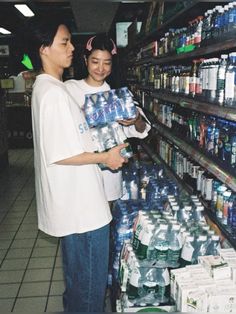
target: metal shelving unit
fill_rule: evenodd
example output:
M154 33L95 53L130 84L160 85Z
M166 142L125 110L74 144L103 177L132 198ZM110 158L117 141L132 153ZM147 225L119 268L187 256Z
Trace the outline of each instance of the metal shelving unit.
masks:
M179 61L184 61L195 58L199 58L205 56L213 54L218 54L219 52L228 51L233 49L236 48L236 42L234 38L228 38L228 34L227 38L223 38L220 42L216 41L209 46L205 46L198 48L197 48L191 52L184 53L180 54L164 55L157 57L150 57L144 58L133 63L132 64L138 65L147 64L158 65L170 63L176 63ZM236 33L234 32L233 32L231 37L235 37Z
M156 31L146 35L146 37L139 40L134 47L129 48L128 52L134 51L133 56L125 60L127 66L137 66L144 65L148 67L152 65L189 64L195 58L219 56L223 53L228 53L232 51L236 51L236 42L235 38L236 32L234 31L225 35L220 39L213 39L207 42L201 43L201 47L196 47L193 51L180 54L171 53L170 55L163 55L156 57L148 57L138 60L136 58L136 53L138 49L154 40L159 40L169 28L173 26L178 27L187 20L190 20L194 10L197 10L200 16L204 13L207 5L207 10L214 2L199 1L194 0L188 2L188 5L176 15L160 26ZM137 89L145 92L152 97L174 104L187 109L196 111L207 115L211 115L231 121L236 121L236 108L220 106L206 101L199 98L192 98L182 94L175 94L165 90L156 90L148 86L142 86L139 82L135 81L135 75L130 82ZM153 129L163 137L193 159L202 167L208 171L222 182L234 192L236 193L236 176L228 170L222 168L219 164L190 144L187 143L177 135L174 134L170 129L153 119ZM228 227L223 225L217 218L213 211L202 199L206 213L210 220L214 222L231 245L236 249L236 240L232 235ZM141 145L154 162L158 162L166 163L149 147L147 142L142 142ZM170 174L174 175L180 184L188 193L192 193L191 188L173 173L172 169L166 164L165 166Z
M227 107L221 106L203 101L187 97L180 94L167 93L162 91L157 91L152 88L142 86L138 85L138 89L144 91L149 92L152 97L157 98L164 101L176 104L184 108L197 111L209 115L213 115L221 118L224 119L232 121L236 121L236 108Z
M236 178L228 172L222 169L215 163L210 159L178 137L171 132L168 128L162 125L155 123L153 126L158 132L160 134L178 147L185 153L195 160L196 162L206 169L212 174L216 177L222 182L224 183L235 192L236 192Z
M152 160L156 163L161 163L164 165L166 173L175 180L176 180L183 190L187 191L187 193L192 194L193 194L193 189L179 178L172 170L169 165L166 164L165 161L154 152L152 150L148 145L142 141L140 141L140 144L147 153ZM230 234L230 230L227 230L227 228L219 222L216 216L209 206L203 201L205 200L201 200L204 205L205 209L205 213L208 218L216 225L219 230L223 235L228 243L233 247L236 249L236 238L233 238L231 232Z

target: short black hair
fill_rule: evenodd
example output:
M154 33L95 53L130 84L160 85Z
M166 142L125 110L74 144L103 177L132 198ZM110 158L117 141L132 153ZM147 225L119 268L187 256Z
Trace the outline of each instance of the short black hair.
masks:
M38 17L34 17L30 18L25 26L25 32L26 46L27 52L30 57L34 70L37 71L42 68L42 64L39 52L40 47L45 46L43 47L51 46L60 25L64 25L69 28L65 20L60 15L56 14L49 14L51 15L46 15Z

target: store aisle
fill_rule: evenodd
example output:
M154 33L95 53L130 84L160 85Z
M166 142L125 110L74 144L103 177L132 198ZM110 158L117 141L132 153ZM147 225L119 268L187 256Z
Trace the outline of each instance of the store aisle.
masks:
M33 149L9 150L9 160L10 166L8 170L0 174L0 307L2 312L9 311L18 311L26 313L62 311L62 294L64 287L60 255L59 242L57 238L50 237L38 231L35 204L33 161Z

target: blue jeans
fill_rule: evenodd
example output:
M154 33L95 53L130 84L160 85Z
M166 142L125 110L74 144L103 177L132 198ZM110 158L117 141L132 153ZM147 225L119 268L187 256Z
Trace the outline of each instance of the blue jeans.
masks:
M65 285L65 291L63 295L63 304L65 312L104 312L104 303L106 291L108 274L109 244L109 225L105 226L96 230L80 234L73 234L61 238L61 244L63 265Z

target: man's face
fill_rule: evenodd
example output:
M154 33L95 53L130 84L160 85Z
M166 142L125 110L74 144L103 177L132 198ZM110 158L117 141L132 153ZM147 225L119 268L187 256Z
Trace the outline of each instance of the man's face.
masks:
M74 47L71 42L71 36L69 31L65 25L60 25L54 38L52 45L47 47L42 47L40 51L43 59L46 65L54 68L55 69L61 69L63 70L71 65L73 56Z

